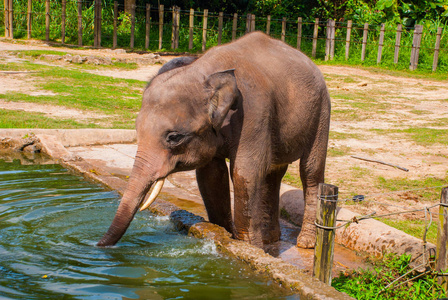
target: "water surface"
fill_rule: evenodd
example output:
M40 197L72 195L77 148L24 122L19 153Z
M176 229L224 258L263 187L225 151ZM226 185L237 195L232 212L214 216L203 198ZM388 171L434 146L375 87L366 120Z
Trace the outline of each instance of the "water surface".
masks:
M212 242L188 237L176 232L167 217L156 217L146 212L138 213L127 232L116 247L98 249L95 245L110 224L119 202L119 195L69 172L59 165L23 165L17 160L11 163L0 160L0 298L21 299L211 299L297 299L294 295L260 275L254 274L243 264L220 255Z

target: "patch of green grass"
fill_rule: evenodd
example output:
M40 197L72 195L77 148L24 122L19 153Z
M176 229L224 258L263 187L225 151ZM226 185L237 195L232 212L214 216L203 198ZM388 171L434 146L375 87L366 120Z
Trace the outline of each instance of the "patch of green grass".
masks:
M56 119L47 117L42 113L33 113L20 111L16 111L4 110L0 109L0 128L30 128L53 129L63 128L67 129L90 128L99 128L101 127L93 123L85 123L87 124L76 122L75 120L65 119Z
M63 56L67 54L67 52L60 51L44 50L20 50L18 51L8 51L11 53L16 55L20 57L28 57L37 58L41 56L42 55L56 55Z
M448 177L441 179L443 178L428 177L422 180L413 180L405 178L386 179L381 176L376 179L376 187L377 187L386 192L389 191L395 191L416 190L414 191L408 192L412 194L423 200L430 201L437 201L440 197L440 187L448 185Z
M410 235L420 239L423 239L424 232L425 228L425 224L424 220L397 220L393 219L381 218L380 221L390 226L400 230ZM437 240L437 226L434 221L429 228L425 239L429 242L436 244ZM437 220L432 220L435 221Z
M338 140L349 139L362 139L361 135L352 133L346 133L334 131L330 131L329 134L329 138L332 139Z
M410 128L406 129L371 129L369 130L375 132L378 134L404 134L408 138L412 140L416 143L420 145L427 146L433 145L438 143L439 144L448 145L448 130L441 129L425 128Z
M422 110L414 110L416 109L410 111L410 112L417 115L421 115L432 114L430 111Z
M300 176L292 174L288 171L287 171L282 180L283 182L283 183L291 185L298 188L303 188Z
M340 146L336 148L328 148L327 152L327 156L330 157L336 157L345 156L350 154L351 148L346 146Z
M448 118L437 118L439 119L434 119L434 121L427 124L429 126L434 126L438 127L439 126L444 126L442 127L448 126Z
M338 290L347 294L357 299L376 299L380 300L399 299L436 299L445 297L446 293L441 286L437 284L437 276L430 274L414 279L415 274L411 272L406 275L404 275L412 269L409 265L411 257L410 255L397 256L393 254L386 254L382 259L372 261L374 268L373 270L367 269L359 269L353 272L341 273L341 275L332 280L332 286ZM404 284L383 290L388 284L400 276L404 277L397 283L403 283L408 280L411 282Z
M353 109L333 109L331 112L331 118L332 120L343 121L361 121L366 119L366 117L359 114L359 112Z

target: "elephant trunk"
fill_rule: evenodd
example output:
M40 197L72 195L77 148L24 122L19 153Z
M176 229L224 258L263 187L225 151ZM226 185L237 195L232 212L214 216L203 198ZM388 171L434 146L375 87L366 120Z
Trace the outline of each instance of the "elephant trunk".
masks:
M153 179L147 180L148 176L148 171L147 173L148 166L143 162L146 160L136 157L134 165L128 185L120 203L114 218L108 230L102 238L96 245L102 247L115 245L125 233L130 224L154 181Z

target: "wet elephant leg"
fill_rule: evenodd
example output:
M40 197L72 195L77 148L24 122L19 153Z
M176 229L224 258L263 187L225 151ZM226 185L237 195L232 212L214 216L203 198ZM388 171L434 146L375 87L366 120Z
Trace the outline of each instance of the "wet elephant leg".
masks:
M300 159L300 174L303 187L305 202L305 211L301 231L297 239L297 246L303 248L314 248L315 244L315 239L316 229L315 224L318 188L319 183L324 183L324 179L326 156L328 137L328 131L318 134L311 150Z
M233 235L234 231L232 220L231 206L229 184L229 175L227 166L224 159L215 158L205 166L196 170L196 175L198 184L208 215L209 221L223 227Z
M233 173L233 179L235 198L234 218L235 222L236 238L248 241L252 244L261 247L266 244L269 244L278 241L280 237L279 216L279 192L282 178L286 171L287 166L283 166L271 171L262 178L248 174L240 174L236 168Z

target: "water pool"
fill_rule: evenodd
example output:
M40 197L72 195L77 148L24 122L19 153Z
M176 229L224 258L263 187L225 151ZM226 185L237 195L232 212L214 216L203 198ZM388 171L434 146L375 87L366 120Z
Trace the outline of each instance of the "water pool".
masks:
M127 232L115 248L99 248L94 246L107 229L115 213L120 197L116 192L108 191L99 185L88 182L82 177L72 174L61 166L53 164L33 165L22 165L20 161L8 162L0 160L0 298L21 299L229 299L299 299L289 291L252 272L243 264L219 254L212 242L193 238L178 233L167 218L154 216L146 212L138 213Z

